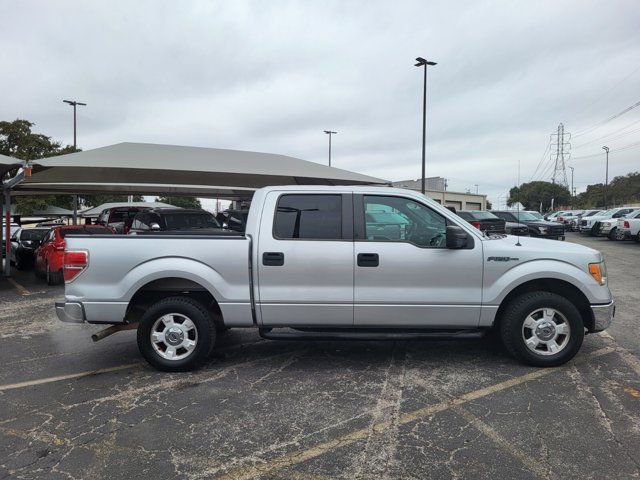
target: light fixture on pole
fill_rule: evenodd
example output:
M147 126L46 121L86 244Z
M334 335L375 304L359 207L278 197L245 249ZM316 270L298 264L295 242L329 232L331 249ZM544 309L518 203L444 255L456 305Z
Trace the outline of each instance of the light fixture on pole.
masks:
M77 124L76 119L76 106L86 106L86 103L79 102L74 100L63 100L63 102L73 106L73 146L75 151L77 144L77 132L76 128ZM73 224L76 225L77 223L78 196L78 195L73 195L73 203L74 201L73 210Z
M421 188L421 192L424 196L426 190L425 185L426 166L425 161L426 133L426 104L427 82L427 66L435 66L437 62L428 61L421 57L417 57L415 65L417 67L424 67L423 84L423 121L422 144L422 169Z
M67 100L63 100L63 102L73 106L73 130L74 138L73 145L75 149L77 145L76 136L76 107L79 106L85 106L88 104L82 102Z
M608 193L608 163L609 151L609 147L603 145L602 149L604 149L606 153L606 171L605 175L604 196L604 208L607 209L608 207L607 203L608 203L607 195Z
M574 188L574 167L569 166L569 167L571 170L571 193L570 191L572 201L571 202L572 210L574 206L574 204L573 206L575 193Z
M324 133L329 135L329 161L328 165L331 166L332 142L332 136L333 134L337 134L339 132L327 130L324 130Z

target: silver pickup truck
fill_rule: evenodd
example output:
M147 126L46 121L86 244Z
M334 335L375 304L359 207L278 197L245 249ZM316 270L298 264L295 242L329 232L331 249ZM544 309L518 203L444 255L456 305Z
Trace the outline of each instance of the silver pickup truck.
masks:
M196 231L165 235L159 234L128 236L68 236L64 264L66 302L55 304L60 321L113 325L93 337L98 339L119 330L136 328L139 348L146 360L159 370L174 371L188 370L204 362L213 350L217 334L227 328L257 328L263 337L271 339L401 339L477 337L490 330L499 333L507 350L522 362L538 366L555 366L570 360L581 347L585 333L601 331L610 325L615 309L607 281L605 265L601 253L577 244L503 235L487 236L439 204L413 191L380 187L293 186L263 188L254 194L244 234L198 235Z

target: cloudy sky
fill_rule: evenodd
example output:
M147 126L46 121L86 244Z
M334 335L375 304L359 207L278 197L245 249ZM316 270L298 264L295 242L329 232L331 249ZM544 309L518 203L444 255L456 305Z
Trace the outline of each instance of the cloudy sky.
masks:
M147 1L0 1L0 92L0 120L24 118L36 123L35 130L72 144L72 110L61 101L70 98L88 103L78 113L78 143L83 150L125 141L203 146L282 153L317 162L327 162L327 139L322 130L334 129L333 165L394 181L420 177L422 77L413 60L418 55L439 63L429 71L427 137L427 175L447 177L451 191L480 190L498 205L517 180L519 161L522 181L550 177L549 136L562 121L572 137L571 158L577 190L604 177L603 145L610 145L610 177L640 169L640 106L610 121L605 121L640 101L640 4L636 1L385 1Z

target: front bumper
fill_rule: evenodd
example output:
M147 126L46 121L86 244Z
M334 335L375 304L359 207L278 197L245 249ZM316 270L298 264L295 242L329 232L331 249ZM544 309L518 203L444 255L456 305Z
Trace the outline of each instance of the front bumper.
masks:
M612 300L610 303L602 305L591 305L592 310L594 319L594 327L592 332L599 332L604 330L610 326L614 318L615 314L615 302Z
M56 314L59 320L63 322L70 323L84 323L86 320L84 309L81 303L73 302L56 302L55 304Z

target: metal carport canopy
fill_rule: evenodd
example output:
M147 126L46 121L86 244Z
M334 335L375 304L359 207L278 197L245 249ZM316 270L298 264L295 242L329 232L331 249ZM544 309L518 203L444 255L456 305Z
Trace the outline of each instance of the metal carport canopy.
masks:
M139 143L120 143L115 145L33 161L34 173L12 189L12 193L83 193L87 194L107 192L151 194L167 193L199 196L242 197L251 196L254 190L265 186L298 184L303 185L327 185L388 184L388 181L283 155L221 149Z

